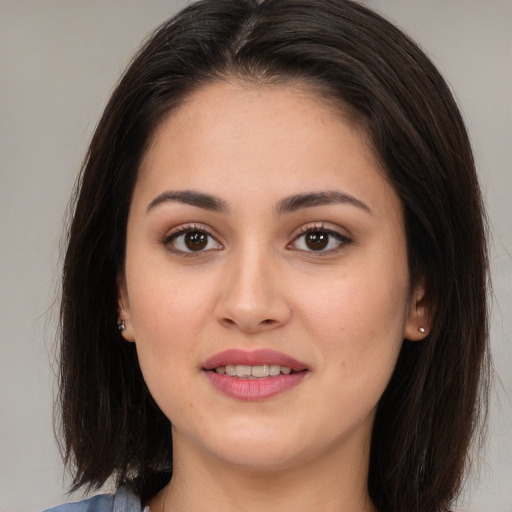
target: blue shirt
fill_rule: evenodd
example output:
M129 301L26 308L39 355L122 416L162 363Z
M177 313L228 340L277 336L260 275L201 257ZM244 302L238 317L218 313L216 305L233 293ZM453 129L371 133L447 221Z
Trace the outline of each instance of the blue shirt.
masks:
M139 498L122 486L117 491L115 495L107 494L98 495L88 499L73 503L64 504L48 509L43 512L149 512L149 506L143 510Z

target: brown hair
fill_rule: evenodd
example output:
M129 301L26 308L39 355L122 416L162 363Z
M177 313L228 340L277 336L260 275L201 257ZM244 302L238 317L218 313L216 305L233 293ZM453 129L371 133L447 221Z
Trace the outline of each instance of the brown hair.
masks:
M364 6L348 0L209 0L193 3L157 29L130 65L113 94L98 125L87 154L77 188L64 268L61 321L61 403L65 460L74 465L74 487L99 487L112 476L118 485L127 483L146 500L170 480L172 472L171 424L152 400L142 377L133 344L124 343L117 330L117 274L123 270L127 216L141 158L158 123L201 85L231 77L263 83L288 80L301 81L322 92L326 99L341 104L366 131L376 154L403 203L412 280L424 278L434 318L431 332L423 342L404 342L392 379L380 401L373 430L368 487L372 499L380 512L431 512L448 510L462 483L469 445L485 412L488 368L487 349L487 261L484 214L470 144L461 116L446 83L424 53L396 27Z

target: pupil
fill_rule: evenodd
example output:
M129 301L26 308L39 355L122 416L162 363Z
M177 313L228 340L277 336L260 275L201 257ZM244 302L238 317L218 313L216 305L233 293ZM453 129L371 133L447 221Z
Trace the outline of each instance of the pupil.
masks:
M313 250L320 250L325 248L328 244L329 235L324 232L317 231L315 232L311 232L306 235L306 243L309 248Z
M188 232L185 237L185 244L189 250L196 251L201 250L205 248L207 244L207 234L200 232Z

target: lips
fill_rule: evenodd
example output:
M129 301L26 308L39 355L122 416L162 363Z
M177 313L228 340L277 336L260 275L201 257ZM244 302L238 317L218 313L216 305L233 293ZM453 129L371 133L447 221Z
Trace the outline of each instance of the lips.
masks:
M242 365L248 366L277 365L289 368L296 373L308 369L306 364L302 363L291 357L282 353L268 349L263 349L252 351L236 350L232 349L217 354L206 361L203 365L203 369L208 370L213 370L219 367Z
M256 351L228 350L217 354L206 361L203 365L207 378L216 389L229 397L247 401L263 400L279 394L299 384L308 372L308 366L282 353L267 349L261 349Z

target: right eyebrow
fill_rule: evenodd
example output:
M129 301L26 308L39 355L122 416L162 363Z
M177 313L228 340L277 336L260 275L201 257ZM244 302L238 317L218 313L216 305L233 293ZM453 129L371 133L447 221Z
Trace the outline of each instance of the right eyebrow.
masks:
M147 213L164 203L170 201L180 202L211 211L227 213L229 209L226 202L221 199L211 195L189 190L183 191L165 191L153 199L148 205L145 212Z

